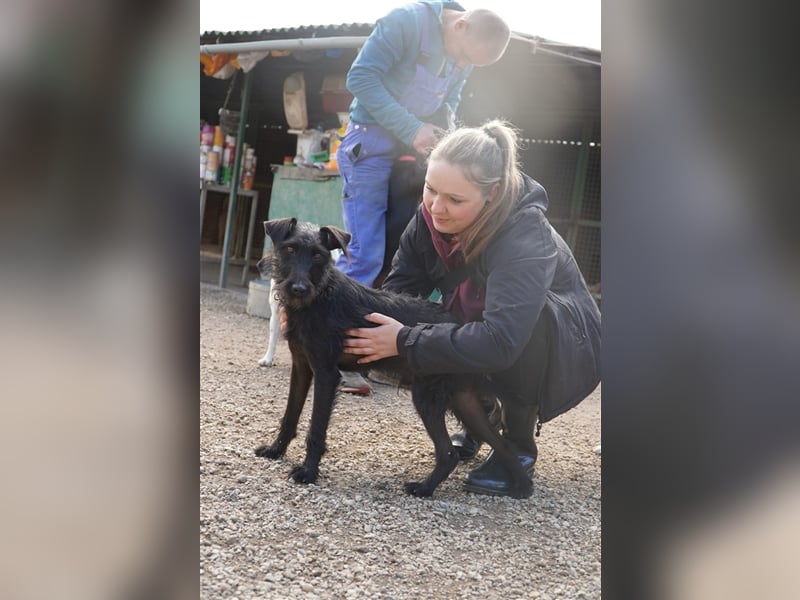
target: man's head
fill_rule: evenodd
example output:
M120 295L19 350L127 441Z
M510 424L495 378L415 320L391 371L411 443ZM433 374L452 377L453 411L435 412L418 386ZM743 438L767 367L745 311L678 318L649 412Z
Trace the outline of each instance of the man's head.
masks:
M443 15L445 52L462 68L469 65L482 66L487 66L496 62L503 56L510 38L510 31L508 26L497 14L485 9L476 9L471 11L461 12L446 10Z

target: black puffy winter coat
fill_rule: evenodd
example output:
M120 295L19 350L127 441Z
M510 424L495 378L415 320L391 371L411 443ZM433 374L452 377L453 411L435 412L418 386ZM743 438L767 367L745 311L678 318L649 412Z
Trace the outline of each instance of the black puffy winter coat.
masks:
M546 379L540 389L540 419L543 423L574 406L592 392L600 380L600 314L570 249L546 218L547 196L544 187L525 175L517 208L475 262L471 274L476 284L485 288L486 301L482 320L463 324L420 324L402 329L398 336L398 350L418 373L500 372L510 368L522 354L539 319L546 319L550 343ZM427 297L436 289L441 290L445 304L456 286L447 279L447 271L436 251L423 216L419 209L404 233L383 288Z

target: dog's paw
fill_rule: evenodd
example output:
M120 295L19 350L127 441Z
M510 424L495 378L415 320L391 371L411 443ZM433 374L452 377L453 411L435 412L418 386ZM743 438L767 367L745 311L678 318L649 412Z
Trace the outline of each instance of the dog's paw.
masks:
M406 492L411 495L418 497L428 497L432 496L434 489L422 482L407 482L404 486Z
M533 484L531 481L527 481L516 486L512 489L510 495L512 498L519 499L529 498L533 493Z
M295 466L290 472L289 477L297 483L306 484L315 482L317 478L317 471L308 468L303 465Z
M269 367L273 365L273 359L264 357L258 361L258 365L261 366L265 367Z
M285 452L285 448L282 448L274 444L267 446L268 445L259 446L255 451L256 456L264 458L272 459L276 459L282 456Z

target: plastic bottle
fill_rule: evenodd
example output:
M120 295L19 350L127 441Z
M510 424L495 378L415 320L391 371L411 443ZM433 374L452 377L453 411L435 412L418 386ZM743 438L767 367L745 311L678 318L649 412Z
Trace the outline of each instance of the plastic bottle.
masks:
M206 146L210 147L213 145L214 133L214 128L209 124L204 124L201 134L201 146Z
M235 157L236 139L234 136L225 136L225 144L223 150L221 166L221 183L224 185L230 185L231 183L233 167Z
M253 148L248 148L245 154L243 164L242 189L247 190L252 190L254 180L256 159Z
M328 161L327 150L323 149L324 136L324 132L322 125L318 125L312 132L308 153L308 162L312 163Z
M210 147L206 145L201 145L200 150L200 180L205 179L208 157L208 152L210 151Z
M219 173L219 167L220 153L214 149L207 153L207 161L205 173L205 180L214 183L217 181Z
M334 132L331 132L331 138L328 163L327 168L331 170L338 171L338 167L337 152L346 131L346 127L344 126Z

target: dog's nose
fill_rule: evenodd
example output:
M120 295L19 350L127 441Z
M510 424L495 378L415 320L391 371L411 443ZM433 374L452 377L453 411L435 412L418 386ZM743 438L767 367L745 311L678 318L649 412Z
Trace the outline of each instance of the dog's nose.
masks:
M308 290L308 286L304 283L300 282L294 282L291 286L291 291L293 295L298 296L302 296L306 294Z

